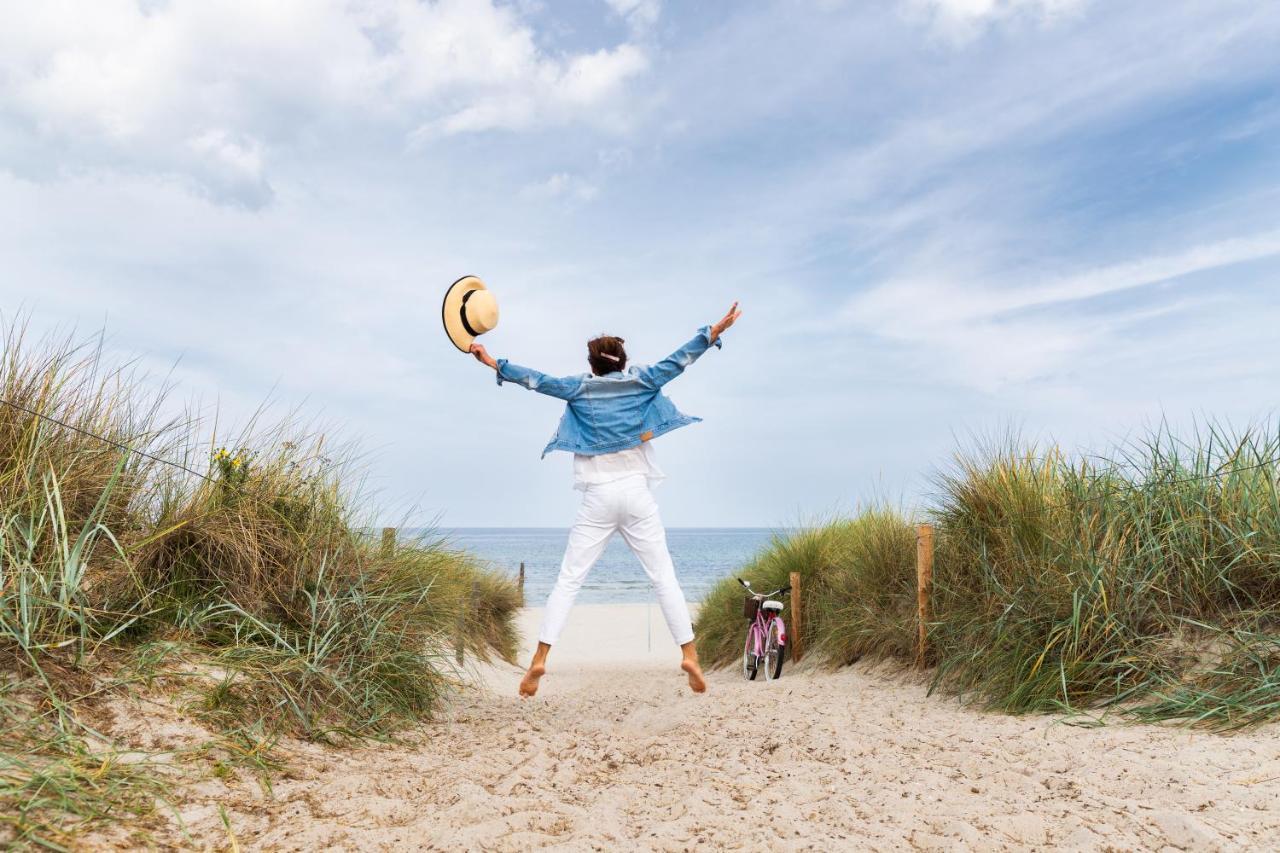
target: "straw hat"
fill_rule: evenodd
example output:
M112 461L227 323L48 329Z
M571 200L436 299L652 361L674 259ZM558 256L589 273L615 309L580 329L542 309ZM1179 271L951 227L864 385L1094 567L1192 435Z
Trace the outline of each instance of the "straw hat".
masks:
M481 280L474 276L464 276L453 283L445 294L442 307L442 318L445 330L450 339L459 350L467 353L476 337L492 330L498 324L499 314L496 299Z

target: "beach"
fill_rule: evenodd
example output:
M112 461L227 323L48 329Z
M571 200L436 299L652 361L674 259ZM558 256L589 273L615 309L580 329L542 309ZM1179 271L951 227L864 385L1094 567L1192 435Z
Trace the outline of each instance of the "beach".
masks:
M657 608L640 605L595 605L576 608L535 699L516 697L520 669L506 664L471 668L447 715L394 743L351 749L287 742L290 769L265 792L251 777L205 782L179 795L177 806L196 845L227 846L231 834L242 849L487 850L739 849L1032 850L1049 845L1072 850L1201 850L1266 849L1280 836L1280 738L1273 725L1230 737L1164 725L1078 726L1053 716L1011 716L963 707L952 698L927 695L923 679L897 669L860 665L836 671L790 666L779 683L746 682L734 668L710 672L707 695L690 694ZM536 608L519 616L527 656L541 615ZM218 807L226 807L231 832L224 827Z
M940 0L679 3L671 0L365 0L254 2L10 2L0 36L0 449L0 850L613 850L1280 851L1280 286L1280 2Z
M606 665L637 666L679 662L679 650L674 645L656 602L651 604L603 604L574 606L561 638L552 652L551 666L545 679L577 669ZM521 662L526 663L537 644L537 636L543 613L542 607L524 607L518 615L518 628L522 637ZM491 668L483 674L498 691L505 685L506 668ZM689 602L690 615L697 619L698 603Z

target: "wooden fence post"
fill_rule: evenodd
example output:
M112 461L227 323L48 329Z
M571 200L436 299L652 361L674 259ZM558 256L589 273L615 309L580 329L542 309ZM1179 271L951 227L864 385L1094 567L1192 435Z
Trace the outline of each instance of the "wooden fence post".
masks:
M930 594L932 582L934 547L934 533L932 525L923 522L917 526L917 586L918 608L918 639L915 664L918 668L925 665L928 648L927 628L931 618L930 607Z
M521 600L521 605L524 605L525 598L524 594L525 580L525 563L522 561L519 565L518 587L519 589Z
M396 528L392 527L384 527L382 530L382 551L385 556L390 556L394 554L396 542Z
M792 660L797 663L801 660L803 649L803 630L801 584L801 575L797 572L791 572L789 581L791 588L791 623L788 640Z

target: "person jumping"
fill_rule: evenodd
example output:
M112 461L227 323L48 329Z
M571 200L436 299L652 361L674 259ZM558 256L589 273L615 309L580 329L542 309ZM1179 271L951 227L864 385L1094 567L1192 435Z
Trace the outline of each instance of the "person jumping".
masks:
M572 528L557 580L548 598L536 652L518 690L522 697L536 694L551 647L557 642L579 589L614 533L619 532L641 563L656 592L661 612L682 654L681 666L694 693L705 692L706 685L697 657L690 614L673 566L652 488L664 477L653 456L652 439L701 419L681 413L661 390L712 346L722 347L721 335L742 316L736 302L717 324L701 328L693 339L654 365L629 365L623 338L601 335L586 344L591 373L558 378L490 356L483 345L472 342L469 349L476 359L496 371L497 383L511 382L568 403L557 431L542 453L560 450L574 453L574 487L583 492L582 503Z

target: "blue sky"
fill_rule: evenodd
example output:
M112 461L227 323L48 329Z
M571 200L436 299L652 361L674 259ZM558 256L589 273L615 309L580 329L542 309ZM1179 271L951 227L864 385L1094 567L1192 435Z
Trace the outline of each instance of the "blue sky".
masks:
M746 314L725 343L669 388L677 404L706 421L661 440L663 514L670 525L773 525L814 517L881 497L916 503L957 447L1009 429L1074 448L1103 449L1163 417L1180 426L1205 417L1241 425L1271 414L1280 344L1280 6L1250 2L1121 4L1082 0L914 0L676 4L645 0L552 2L114 2L4 4L0 52L0 302L7 318L25 311L34 330L107 328L110 349L178 382L177 403L194 400L232 424L271 398L281 414L299 406L366 449L370 484L388 519L411 509L444 525L566 525L575 510L567 457L538 457L560 414L557 402L493 383L491 372L453 351L438 327L440 293L459 274L478 273L499 293L503 322L485 341L493 353L556 374L582 371L585 339L601 331L624 335L636 360L659 359L739 298Z

